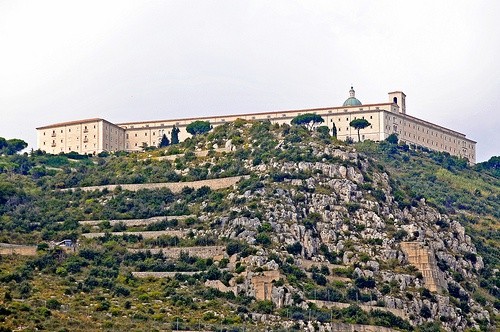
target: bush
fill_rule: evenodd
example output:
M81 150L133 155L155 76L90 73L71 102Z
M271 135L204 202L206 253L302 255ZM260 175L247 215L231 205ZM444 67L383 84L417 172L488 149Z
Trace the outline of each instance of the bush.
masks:
M61 306L61 303L56 299L52 298L46 301L46 305L48 309L59 310Z
M295 243L286 247L287 252L293 255L297 255L301 254L302 250L302 246L300 242L295 242Z
M264 300L266 301L257 301L253 304L252 309L258 313L269 314L273 313L275 307L272 301L268 300Z
M421 307L420 314L423 318L430 318L432 315L432 313L429 307L425 305L424 305Z
M375 286L375 280L371 277L365 278L361 276L355 279L355 285L360 288L374 288Z

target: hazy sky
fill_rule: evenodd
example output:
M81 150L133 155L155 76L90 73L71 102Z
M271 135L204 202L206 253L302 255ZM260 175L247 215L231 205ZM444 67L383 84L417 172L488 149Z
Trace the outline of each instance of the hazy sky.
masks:
M56 122L98 117L114 122L134 121L318 107L340 106L347 97L351 82L361 103L388 102L387 92L400 89L407 94L407 113L466 134L469 139L477 140L478 162L500 154L500 18L500 1L268 1L125 1L49 1L0 1L0 137L22 138L36 149L36 127Z

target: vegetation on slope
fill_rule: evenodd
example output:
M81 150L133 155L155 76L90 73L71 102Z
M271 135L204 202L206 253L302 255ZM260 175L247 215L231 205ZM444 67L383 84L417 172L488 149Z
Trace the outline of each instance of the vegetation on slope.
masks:
M272 165L299 162L338 164L360 170L365 180L361 189L363 194L382 205L386 204L389 193L378 187L373 174L384 171L390 175L393 196L401 209L419 206L422 197L441 212L455 216L467 229L485 263L478 288L470 290L480 305L492 303L499 309L499 249L499 189L498 158L470 168L465 161L444 154L418 150L397 144L365 142L347 146L333 138L321 127L313 133L301 126L274 126L269 123L236 121L167 148L137 153L102 154L97 157L80 156L76 154L48 155L37 150L30 154L0 156L0 242L39 245L37 257L0 256L0 320L10 329L24 326L29 329L68 330L85 324L91 330L150 330L195 328L200 325L210 330L223 326L235 332L251 325L255 331L262 327L252 319L252 314L273 314L279 319L295 322L286 330L300 330L299 322L310 320L319 323L330 321L396 327L402 330L439 331L439 323L413 327L405 320L385 311L364 312L358 305L382 301L382 295L400 296L398 283L359 276L353 271L372 259L365 253L359 253L359 262L351 266L329 267L328 264L342 264L345 253L357 251L357 240L346 240L342 251L333 251L326 245L320 246L320 254L326 258L322 267L300 268L295 263L305 250L303 243L296 242L285 245L274 240L278 234L266 217L284 198L286 193L295 191L293 204L306 210L311 207L307 193L323 197L331 194L328 186L289 185L295 180L306 181L321 174L305 170L284 171ZM261 273L266 268L246 266L245 259L258 252L268 252L268 262L275 261L284 278L274 282L276 286L290 285L295 288L294 305L278 309L271 301L257 301L252 297L205 287L206 280L218 281L229 287L232 279L238 283L243 272ZM236 188L214 191L206 187L195 190L187 188L176 194L167 189L144 190L132 192L118 188L113 191L62 191L58 189L113 184L191 181L249 174L250 178L241 181ZM177 260L158 254L129 252L126 248L151 248L185 247L223 244L228 255L238 254L235 267L228 268L230 261L182 255ZM237 219L257 220L255 243L229 239L230 235L220 236L213 231L222 229L227 222ZM190 215L194 217L176 221L161 221L145 226L128 227L121 223L111 226L108 220L145 218ZM354 221L358 212L366 208L354 202L345 205L345 234L363 232L364 226ZM167 235L148 240L138 235L112 235L114 231L151 231L191 229L185 238ZM320 214L310 211L298 217L298 222L317 239L316 226L324 222ZM349 153L355 149L365 154L356 162L326 153L317 154L317 146L343 149ZM63 239L79 240L79 250L74 252L48 248L46 243ZM133 277L133 271L194 272L161 279ZM308 300L326 300L351 304L348 308L322 309ZM383 267L421 278L413 266L398 267L397 261L387 261ZM415 296L436 303L435 295L422 288L406 291L407 300ZM386 231L395 239L411 238L386 219ZM452 287L450 299L464 310L470 309L462 298L464 294ZM80 234L92 231L106 232L103 238L83 239ZM96 228L78 224L82 220L103 220ZM377 248L383 245L382 239L369 239L363 244ZM457 276L455 281L466 289L474 284ZM230 140L232 144L226 152L217 151ZM249 230L243 226L233 230L237 234ZM208 150L207 156L196 156L198 150ZM480 328L487 330L492 325L482 321ZM424 306L420 314L426 316L430 311ZM366 162L369 168L365 171L361 164ZM439 266L452 274L449 267ZM265 174L256 171L262 166Z

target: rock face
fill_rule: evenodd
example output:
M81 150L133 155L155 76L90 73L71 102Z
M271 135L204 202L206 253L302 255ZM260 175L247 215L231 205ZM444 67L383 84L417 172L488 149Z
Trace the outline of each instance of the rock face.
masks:
M316 262L318 266L325 265L331 271L338 269L352 269L353 273L336 280L363 292L362 280L374 280L376 286L368 289L377 299L361 304L368 307L378 305L399 313L415 325L431 322L438 317L447 331L464 331L468 326L478 327L478 322L490 319L487 311L473 300L472 293L453 280L453 274L458 273L465 277L470 285L477 284L477 271L483 267L481 258L476 255L475 247L460 224L421 201L418 205L400 209L395 201L387 174L376 170L364 156L340 149L312 147L313 156L328 156L338 161L296 162L276 161L256 166L248 165L265 185L254 189L230 193L231 199L247 202L238 211L248 211L248 217L243 212L224 220L224 226L216 231L219 235L258 246L264 225L273 229L265 232L272 242L257 253L243 259L247 267L268 270L262 274L248 275L238 288L260 300L270 300L279 308L291 304L304 306L306 302L297 302L297 295L307 301L304 294L292 285L272 286L280 277L278 270L283 264L270 263L272 255L284 261L292 255L295 261ZM313 264L309 264L298 268L313 269ZM448 293L451 286L454 290L451 301ZM282 174L274 178L269 174Z

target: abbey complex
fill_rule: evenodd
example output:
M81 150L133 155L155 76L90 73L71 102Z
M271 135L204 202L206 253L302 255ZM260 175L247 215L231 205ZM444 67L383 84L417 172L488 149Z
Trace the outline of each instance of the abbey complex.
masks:
M362 118L367 120L371 125L361 131L361 140L369 139L375 141L382 141L392 134L397 134L400 141L408 144L427 148L432 150L446 152L450 154L468 159L471 164L475 163L476 153L475 146L476 142L467 138L465 134L452 130L406 114L405 95L402 91L389 92L388 97L388 102L364 105L355 97L355 90L351 86L350 96L342 106L310 109L276 111L257 113L163 120L132 122L115 124L101 118L97 118L52 124L37 128L37 140L38 148L52 154L75 152L82 154L94 154L104 151L140 151L145 146L157 146L164 134L170 139L172 128L177 127L180 131L178 135L181 141L191 136L186 130L186 126L197 120L209 121L211 125L216 126L239 119L265 121L281 124L288 123L296 116L307 113L314 113L320 115L326 122L320 125L326 125L331 129L335 126L337 130L337 138L343 140L350 138L356 141L358 139L356 130L348 124L353 120Z

